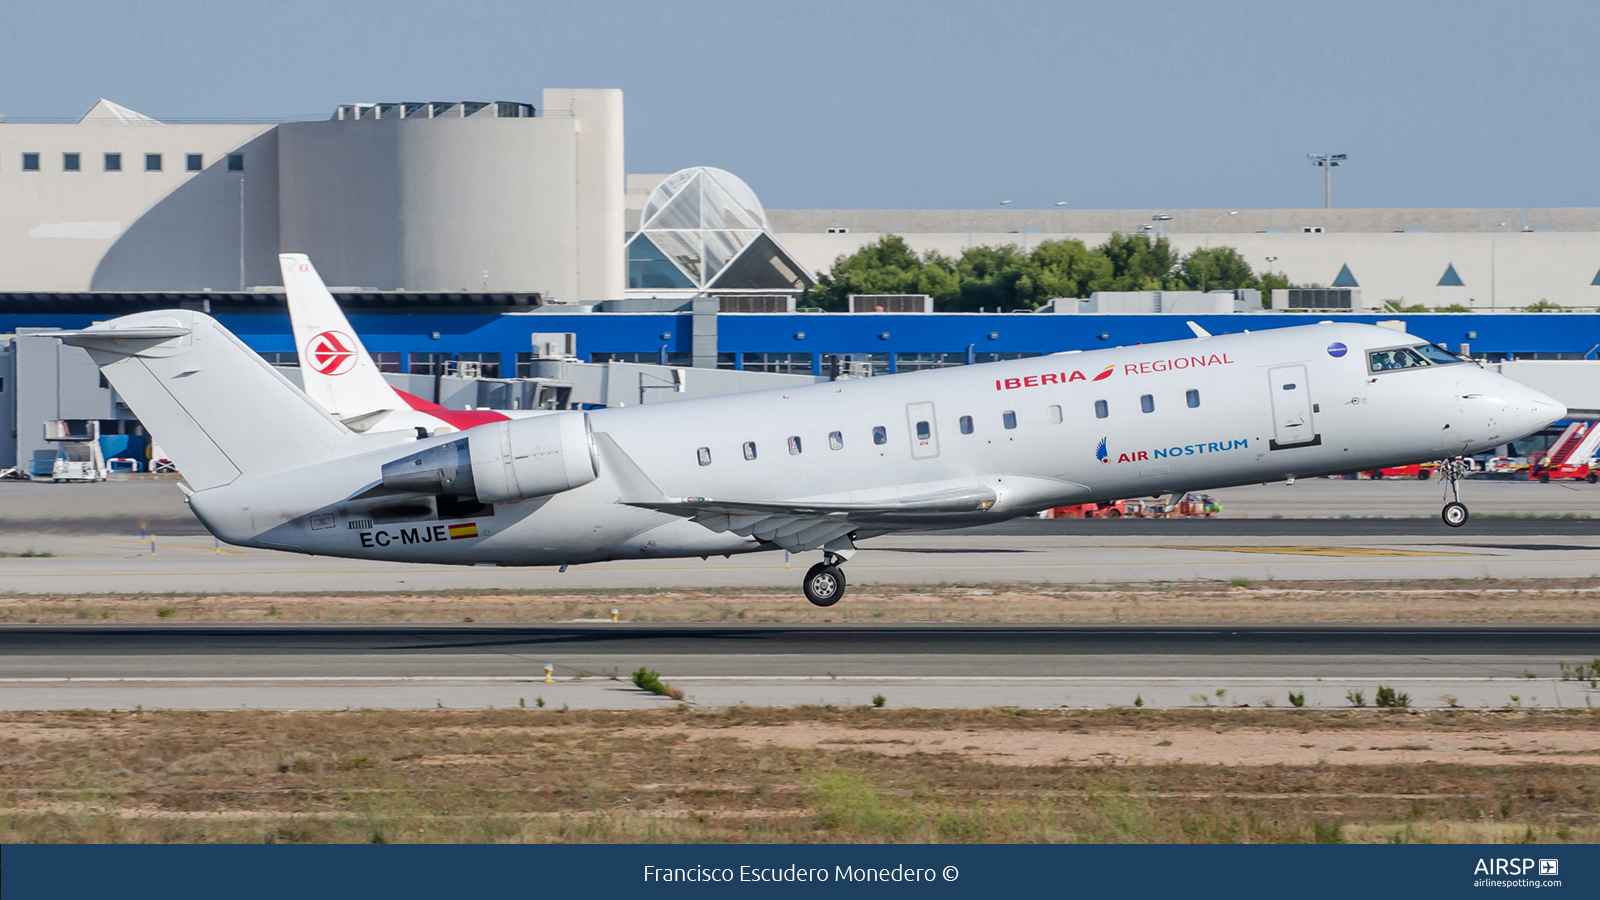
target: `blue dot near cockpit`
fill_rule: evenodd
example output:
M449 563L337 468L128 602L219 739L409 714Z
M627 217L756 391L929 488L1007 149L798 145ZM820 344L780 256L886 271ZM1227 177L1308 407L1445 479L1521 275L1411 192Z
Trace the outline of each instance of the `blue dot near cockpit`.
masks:
M1333 342L1326 348L1329 355L1335 358L1343 357L1346 354L1348 349L1346 345L1341 342Z

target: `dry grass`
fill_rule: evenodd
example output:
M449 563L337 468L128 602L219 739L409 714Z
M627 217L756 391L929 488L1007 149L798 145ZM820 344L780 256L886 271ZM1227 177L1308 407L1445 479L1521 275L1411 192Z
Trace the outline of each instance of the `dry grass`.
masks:
M810 606L794 590L775 588L644 589L593 591L510 591L298 594L0 595L0 623L241 622L407 622L556 623L574 620L606 620L614 607L626 622L954 621L1352 623L1391 622L1520 623L1600 621L1600 584L1594 579L1460 580L1445 581L1220 583L1212 582L1091 585L1018 584L917 586L853 585L847 601L824 611Z
M1415 764L1210 765L1202 761L1145 765L1053 760L1020 763L960 749L1000 738L1018 742L1045 735L1145 734L1150 743L1245 732L1288 742L1436 741L1483 733L1600 736L1600 717L1590 712L1187 710L1009 711L737 708L616 713L539 710L307 713L0 713L0 841L224 841L363 842L483 841L1032 842L1593 841L1600 837L1600 775L1594 767L1559 760L1477 765L1442 762ZM812 731L812 742L763 743L747 737L754 726ZM908 747L896 734L940 734L947 743Z

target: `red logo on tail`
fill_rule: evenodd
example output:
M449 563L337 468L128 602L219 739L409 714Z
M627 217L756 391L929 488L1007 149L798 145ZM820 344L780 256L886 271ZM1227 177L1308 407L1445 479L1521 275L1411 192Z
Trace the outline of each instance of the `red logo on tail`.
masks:
M329 330L318 334L309 341L306 348L306 356L311 368L323 375L334 376L344 374L354 367L357 357L354 340L343 332Z

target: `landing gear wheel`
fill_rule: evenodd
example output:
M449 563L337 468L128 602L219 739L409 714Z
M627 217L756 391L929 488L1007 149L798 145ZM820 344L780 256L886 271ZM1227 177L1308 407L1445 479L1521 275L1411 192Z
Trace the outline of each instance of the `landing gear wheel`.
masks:
M816 563L809 569L803 582L803 590L808 601L817 607L829 607L837 603L846 593L846 579L840 568L827 562Z
M1450 527L1461 527L1468 521L1469 515L1467 507L1459 502L1450 502L1443 507L1442 514L1443 521Z

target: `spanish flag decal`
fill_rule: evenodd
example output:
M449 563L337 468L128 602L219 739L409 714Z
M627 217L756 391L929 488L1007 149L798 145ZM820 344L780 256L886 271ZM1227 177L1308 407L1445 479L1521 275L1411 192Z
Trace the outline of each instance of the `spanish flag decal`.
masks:
M1110 376L1114 370L1115 364L1107 366L1105 369L1095 376L1092 380L1097 382Z
M449 526L449 535L452 540L478 537L479 534L476 522L459 524Z

